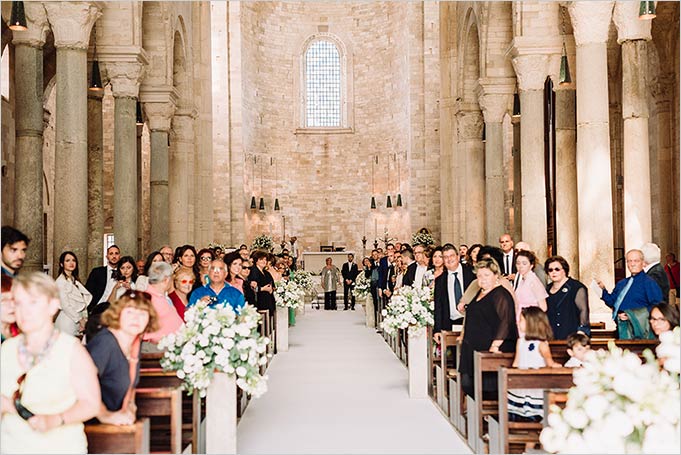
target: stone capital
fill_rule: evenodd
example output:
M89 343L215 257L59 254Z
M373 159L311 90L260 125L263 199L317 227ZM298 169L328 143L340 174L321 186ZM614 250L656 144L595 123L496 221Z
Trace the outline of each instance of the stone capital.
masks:
M509 110L509 105L512 100L512 94L486 94L483 92L479 97L479 102L483 115L485 123L501 123L505 114Z
M652 38L651 31L652 19L643 20L639 19L639 2L625 1L616 1L613 14L613 22L615 23L618 33L617 43L621 44L625 41L630 40L649 40Z
M171 121L175 113L176 107L174 102L167 101L169 102L143 102L144 110L147 116L149 127L151 131L160 131L169 132L171 125Z
M527 54L515 56L512 61L517 77L520 91L536 90L543 90L545 81L549 71L549 65L550 59L548 54Z
M460 140L472 139L481 140L482 136L483 119L480 111L474 110L472 111L460 111L456 113L457 123L457 132Z
M608 33L613 11L614 2L610 1L577 1L569 3L568 8L574 33L575 41L577 46L594 43L606 43L608 38ZM636 4L638 8L638 2Z
M49 24L45 8L41 2L24 2L25 11L28 29L24 31L12 31L12 42L15 46L20 45L24 45L38 48L42 48L46 40L47 33L49 30Z
M102 63L104 76L111 84L114 97L131 97L136 98L138 95L140 83L144 75L145 68L142 63L134 61L135 62L110 62Z
M101 2L43 2L47 13L47 17L51 26L54 35L55 47L60 48L68 48L85 50L89 47L91 29L95 22L102 14L101 10L102 8Z

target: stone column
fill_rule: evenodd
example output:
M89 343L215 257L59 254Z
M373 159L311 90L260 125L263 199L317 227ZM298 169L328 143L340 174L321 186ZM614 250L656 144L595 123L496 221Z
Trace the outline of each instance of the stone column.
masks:
M520 149L522 226L522 240L529 243L540 259L547 256L547 225L545 175L544 122L544 86L548 71L549 56L545 54L521 54L513 58L513 63L518 79L519 91L521 106Z
M122 255L129 255L134 258L138 258L138 198L137 163L138 159L137 144L136 107L139 85L143 72L143 65L138 62L106 62L105 67L107 75L111 82L114 99L114 232L116 244L120 247Z
M43 49L47 27L46 12L41 4L25 2L28 30L12 32L15 56L15 126L16 130L15 155L15 190L14 199L15 209L14 226L28 236L31 242L27 252L23 269L27 271L42 271L44 262L43 227L43 60Z
M147 115L150 132L151 151L150 180L151 240L152 248L170 243L169 232L169 149L168 144L171 119L175 111L175 101L166 102L145 102L145 111ZM144 91L141 95L143 101L147 95Z
M570 265L571 274L572 278L579 278L579 256L578 251L579 245L577 199L576 150L576 101L574 87L555 85L554 84L556 108L555 120L556 126L556 230L557 233L555 253L564 257Z
M598 2L584 1L570 3L569 8L576 45L577 149L577 175L580 279L588 284L595 277L600 278L610 290L614 285L614 254L610 151L607 58L607 40L613 2ZM609 319L609 312L598 295L590 292L590 301L592 320Z
M171 245L180 245L191 242L189 225L191 217L189 203L191 196L191 179L193 179L193 155L192 150L194 146L194 121L197 115L197 111L189 108L178 108L172 119L172 131L169 166L169 185L168 189L169 209L169 236Z
M642 20L638 18L639 6L634 2L617 1L614 9L613 18L618 30L618 42L622 47L622 114L624 119L623 132L624 225L625 251L634 248L639 248L644 243L652 241L652 221L650 169L648 93L647 75L648 71L647 48L647 41L651 39L651 20Z
M54 207L54 262L58 263L58 258L62 251L68 249L74 252L82 261L87 258L88 226L88 191L87 100L87 53L92 25L101 14L99 6L93 2L43 2L53 31L57 57L56 86L56 109Z
M469 244L485 240L485 172L484 149L482 141L482 133L483 119L480 111L471 110L457 112L458 149L453 159L458 162L456 168L458 173L454 177L457 190L455 195L459 200L460 213L456 214L454 222L458 221L461 225L459 238L452 239L457 245L463 242Z
M504 215L505 187L503 167L504 162L503 151L503 131L502 122L512 98L515 83L500 85L490 81L480 80L482 91L479 101L485 122L486 139L485 146L485 202L486 244L496 244L500 236L505 233L505 219Z
M103 122L102 105L103 91L88 91L88 131L87 135L88 149L88 257L87 270L103 265L104 207L103 198ZM85 276L86 270L82 270L80 275Z

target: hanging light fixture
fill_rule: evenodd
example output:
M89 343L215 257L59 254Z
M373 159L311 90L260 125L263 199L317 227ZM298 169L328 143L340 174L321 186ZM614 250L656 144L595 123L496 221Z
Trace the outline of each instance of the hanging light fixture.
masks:
M251 186L254 184L255 180L255 166L257 162L257 155L253 155L254 165L253 163L252 170L252 175ZM253 193L251 200L250 207L250 209L254 210L257 209L256 197Z
M99 92L103 91L103 85L100 72L97 55L96 48L96 23L93 31L94 41L93 58L91 70L91 76L89 85L87 90L94 92Z
M136 106L136 125L140 126L144 124L144 121L142 111L142 107L141 102L137 99Z
M372 194L371 201L371 209L375 209L377 208L376 203L375 197Z
M371 204L371 208L372 210L377 208L376 202L374 194L375 190L374 183L374 165L379 163L378 162L378 157L376 154L372 160L372 191Z
M486 141L486 125L483 121L482 130L482 135L481 140L484 144Z
M390 175L390 163L389 156L387 161L388 163L388 192L390 191L391 187L390 182L391 184ZM390 194L388 194L386 200L386 208L392 208L392 203Z
M398 192L396 204L397 207L401 207L403 206L402 201L401 193L400 195Z
M274 210L277 211L281 210L280 209L280 207L278 199L279 198L275 198Z
M387 195L386 206L388 208L392 208L392 206L391 195L389 194Z
M640 2L639 17L640 20L645 20L652 19L656 17L655 2L651 0L644 0ZM16 2L19 3L21 2Z
M513 107L512 116L514 117L518 117L521 115L520 104L520 99L519 94L517 91L514 93L513 100Z
M251 209L254 210L257 208L257 205L255 196L252 196L250 206Z
M23 1L13 1L12 3L10 23L9 28L14 31L23 31L27 30L27 23L25 14L24 3Z
M567 85L572 82L570 73L567 53L565 43L563 43L563 50L561 58L560 72L559 85Z
M397 163L398 171L398 193L396 203L396 207L402 207L402 203L401 190L400 192L401 186L401 177L400 166L400 162L398 159Z
M274 208L275 212L280 210L280 205L278 200L278 196L277 192L278 188L278 164L275 160L274 164L275 168L275 199ZM274 158L271 158L271 163L273 159Z
M262 197L260 197L259 208L260 211L264 211L265 209L264 198Z
M262 176L263 172L262 167L262 159L260 169L261 170L260 175L260 190L261 196L259 202L259 209L260 211L264 211L265 209L264 199L262 196L263 191L262 186Z

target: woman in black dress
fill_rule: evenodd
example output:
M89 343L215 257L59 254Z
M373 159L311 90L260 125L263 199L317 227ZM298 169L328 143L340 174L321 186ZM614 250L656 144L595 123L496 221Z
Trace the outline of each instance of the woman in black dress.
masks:
M256 307L260 310L269 310L270 317L274 316L275 308L275 301L273 293L274 289L274 281L272 276L265 268L267 264L268 253L263 251L258 250L252 254L253 264L249 277L249 284L256 293Z
M465 314L464 331L459 368L462 388L467 395L472 396L474 392L473 381L473 355L474 351L505 352L514 352L518 335L515 319L515 307L512 295L500 283L500 270L496 261L492 259L481 259L476 264L476 272L478 284L480 289L474 298L468 303L460 302L459 311ZM483 387L486 392L496 390L496 386L483 377Z
M545 261L544 267L550 282L547 287L548 298L546 299L547 305L547 314L553 330L554 339L559 340L567 339L570 334L580 331L590 337L589 306L588 293L584 284L568 276L570 268L568 263L562 256L552 256Z

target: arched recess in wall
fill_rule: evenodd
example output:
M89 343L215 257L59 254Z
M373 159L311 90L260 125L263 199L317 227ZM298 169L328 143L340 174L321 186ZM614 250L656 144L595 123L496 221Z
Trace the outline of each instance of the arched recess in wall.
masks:
M295 63L297 76L294 88L298 102L298 107L295 111L295 123L298 128L297 132L352 132L354 120L353 85L353 64L352 53L341 38L330 32L318 32L306 38L299 48L298 57ZM337 54L339 85L338 95L339 103L338 124L332 125L316 126L308 122L308 105L310 100L308 93L308 76L315 76L314 71L308 65L314 58L310 52L320 55L325 55L334 60ZM330 66L334 66L332 61Z

